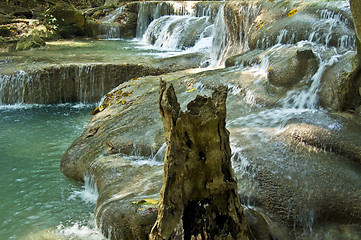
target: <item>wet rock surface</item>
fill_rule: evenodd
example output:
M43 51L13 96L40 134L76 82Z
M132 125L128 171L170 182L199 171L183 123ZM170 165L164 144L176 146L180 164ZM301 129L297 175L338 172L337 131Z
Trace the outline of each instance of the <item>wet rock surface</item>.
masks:
M227 122L232 150L232 159L242 204L247 205L251 210L244 213L258 239L325 239L327 235L334 239L360 237L361 211L360 126L360 70L353 56L355 38L348 33L354 32L350 12L336 8L337 2L277 2L265 1L243 2L227 2L224 11L227 22L219 29L230 31L219 49L224 58L241 53L226 60L226 69L197 69L175 72L160 76L166 81L173 84L182 110L197 95L211 96L214 86L224 85L229 89L227 101ZM146 239L157 217L157 209L131 204L147 198L159 199L159 191L162 185L164 146L165 136L158 110L158 88L159 76L143 76L151 74L157 74L200 66L203 54L191 54L166 59L158 59L141 67L136 64L120 65L109 63L99 66L95 64L86 64L83 69L92 68L94 79L102 79L90 89L102 89L99 84L109 80L109 86L88 98L98 102L101 94L118 85L105 95L83 133L68 149L61 162L61 171L68 177L82 181L87 174L95 178L100 196L97 203L96 216L104 234L115 239ZM46 97L48 103L83 99L85 92L75 91L81 75L90 85L92 76L83 74L79 65L54 65L36 72L41 80L50 75L58 84L64 73L75 84L52 85L46 80L24 87L35 89L26 102L42 102ZM135 4L128 9L128 18L119 18L129 23L129 36L133 36L136 9ZM101 35L98 20L87 20L85 29L93 36ZM79 23L69 22L69 34L83 34L82 18ZM5 41L12 41L15 23L0 30ZM43 90L45 86L55 94L66 89L66 97L49 97ZM104 17L112 8L97 8ZM297 104L305 99L315 104ZM248 13L241 16L236 15L242 10ZM307 44L297 41L313 39ZM339 55L332 60L336 48ZM6 65L9 59L4 58L1 63ZM243 30L241 34L237 32L241 25ZM17 21L17 27L25 24ZM346 111L341 114L332 111Z
M322 78L322 85L320 93L320 102L323 107L336 111L342 111L359 112L358 106L360 106L361 100L361 95L359 92L359 86L361 86L361 79L359 62L355 53L350 53L342 58L335 64L327 68Z
M227 103L229 125L233 155L232 159L238 181L238 191L244 204L256 206L268 212L260 219L269 218L267 228L274 236L278 234L270 223L287 226L279 235L283 239L293 238L302 239L304 228L312 227L314 229L322 228L326 222L349 223L359 223L361 219L354 214L360 206L357 201L360 197L355 185L361 168L350 160L358 162L360 146L357 132L349 135L348 131L355 131L358 117L334 116L329 117L320 113L324 121L320 126L315 119L319 117L306 112L304 117L313 123L304 126L296 113L293 119L285 115L284 129L275 127L258 127L254 119L260 118L259 123L263 122L268 110L257 110L254 116L240 117L241 112L261 108L264 102L258 100L260 105L247 99L247 93L235 89L248 86L252 89L252 82L247 75L240 79L238 71L219 70L194 72L187 71L164 75L161 77L174 84L182 109L197 94L210 95L214 85L225 84L233 87L229 94ZM158 82L160 77L145 77L122 84L114 90L114 94L108 96L107 107L94 115L81 137L73 143L62 160L62 172L72 178L81 179L85 172L91 171L98 179L98 185L107 185L104 176L108 175L113 176L117 172L124 174L121 170L112 169L113 174L102 174L92 162L99 156L112 156L118 160L117 154L138 154L148 156L160 149L165 140L157 107ZM98 202L98 206L117 195L120 206L135 200L131 197L138 194L136 189L124 188L124 182L118 181L109 185L121 190L124 196L116 191L107 193ZM160 188L162 177L162 168L158 167L159 173L151 180L147 179ZM159 190L153 189L146 193L142 198L154 198ZM272 99L272 95L263 95L263 99ZM313 181L304 181L303 173ZM344 130L337 129L337 124L343 125ZM118 226L110 224L113 228L118 230ZM149 174L146 167L143 174ZM279 135L274 135L274 131L279 131ZM351 189L345 190L346 184ZM344 178L345 174L351 177ZM345 209L344 204L350 207ZM284 170L282 166L288 166ZM326 197L331 195L336 197Z

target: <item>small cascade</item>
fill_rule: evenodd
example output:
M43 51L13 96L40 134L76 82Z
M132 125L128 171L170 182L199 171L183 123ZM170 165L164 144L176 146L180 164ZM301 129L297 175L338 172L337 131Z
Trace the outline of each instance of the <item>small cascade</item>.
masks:
M157 3L152 2L148 3L141 3L139 7L137 33L137 37L142 39L143 42L147 44L151 44L158 48L169 50L196 52L200 52L204 53L211 52L213 35L215 35L214 22L223 3L217 2L204 4L199 2L165 2ZM203 63L209 65L207 56Z
M143 34L145 33L147 29L149 24L154 20L166 15L172 15L174 14L174 10L171 5L167 2L154 3L152 2L145 2L140 4L139 5L136 35L138 39L139 38L142 38Z
M224 19L224 6L222 6L218 12L217 17L216 15L212 36L211 58L212 67L217 66L221 63L220 62L223 57L225 49L226 49L229 42L229 32Z
M99 194L97 189L96 182L96 178L88 175L86 174L84 177L84 184L82 188L82 190L78 191L77 190L72 193L69 197L68 200L72 200L78 198L87 203L96 204Z
M211 49L212 59L212 65L216 66L224 64L225 60L229 57L249 50L249 33L250 29L261 10L261 5L251 2L247 4L241 3L232 3L227 5L223 5L219 10L215 21L214 28L212 50Z
M104 23L111 23L115 21L117 17L120 17L123 13L124 15L124 6L120 6L120 7L110 13L101 19L101 22Z
M118 39L121 37L120 24L115 20L118 18L122 16L125 12L124 10L124 6L121 6L101 19L100 22L100 31L101 33L99 37L102 39Z
M19 72L13 75L1 75L0 73L0 104L17 103L21 102L20 103L24 102L24 95L26 82L29 81L30 76L24 71L20 70Z
M201 38L209 35L209 28L210 24L207 17L202 17L178 16L164 16L154 21L148 26L147 30L143 36L143 40L147 43L151 43L152 45L166 49L179 50L184 50L195 46L196 42L198 42Z
M284 108L308 109L318 109L318 93L320 88L321 80L324 72L328 66L331 66L338 61L338 59L343 55L334 55L329 59L323 60L318 53L318 57L320 62L317 72L311 77L310 82L310 87L306 89L297 89L289 91L287 95L281 102Z
M341 9L337 12L327 9L317 10L312 14L310 13L300 13L299 15L295 14L294 16L297 20L299 24L294 26L291 20L289 24L283 23L286 21L281 21L279 25L271 26L269 27L272 31L260 33L260 38L257 37L257 42L254 47L261 49L266 49L278 44L295 44L301 41L307 41L328 47L335 47L341 50L346 51L353 50L356 45L356 40L353 31L353 26L346 16L350 14L350 11L346 9ZM257 24L255 34L257 32L261 25ZM274 30L279 29L278 32ZM273 34L279 32L275 35Z
M190 16L195 13L194 9L197 3L192 1L186 2L169 2L163 1L165 2L141 2L139 5L138 15L137 28L136 34L137 38L142 38L148 27L150 23L154 20L164 16L178 15L179 16L186 15Z
M106 66L89 64L91 65L63 65L47 67L37 71L25 71L21 70L14 74L6 75L0 75L0 104L33 103L44 104L48 104L70 102L83 102L81 103L97 102L106 91L111 88L116 80L112 79L109 84L108 77L105 76Z

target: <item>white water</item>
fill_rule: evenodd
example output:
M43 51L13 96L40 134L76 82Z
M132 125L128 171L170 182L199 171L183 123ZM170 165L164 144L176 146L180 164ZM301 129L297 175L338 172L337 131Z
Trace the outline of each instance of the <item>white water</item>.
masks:
M197 2L184 2L178 3L170 2L148 4L146 3L140 5L138 17L137 38L141 39L143 43L153 45L159 49L174 50L182 51L179 53L200 52L206 55L211 55L212 47L218 44L214 42L214 36L220 34L215 32L214 21L215 15L219 15L215 9L222 8L216 4L214 5L210 4L206 7L201 8L197 6ZM204 62L208 65L212 58L212 56L206 56ZM225 28L219 28L216 30L223 29Z
M281 175L290 180L297 178L296 173L302 171L306 173L310 167L315 168L320 167L315 163L299 163L294 155L287 161L283 155L281 147L276 146L268 152L267 144L272 145L272 138L278 133L284 131L286 126L293 121L316 124L327 129L338 129L341 125L335 120L327 117L319 106L317 96L321 78L326 68L337 62L349 50L354 47L354 39L348 35L344 35L338 40L339 44L337 48L329 46L330 35L340 23L346 22L339 15L322 10L321 14L331 32L321 35L317 33L324 23L315 24L314 31L309 34L309 38L302 42L294 43L295 39L291 32L285 29L281 30L274 44L265 38L259 46L261 48L269 48L267 53L259 63L244 68L242 72L253 76L255 85L264 83L267 79L267 74L269 67L269 57L275 49L281 50L291 44L310 44L320 63L315 74L306 80L308 84L301 88L290 90L285 97L279 100L279 107L269 109L265 109L257 103L254 90L237 88L231 85L233 94L237 96L242 90L246 91L243 101L256 110L238 117L228 123L229 127L242 127L239 131L251 144L242 146L234 141L232 148L233 152L233 160L237 176L251 181L239 186L248 204L253 205L252 194L258 191L257 181L255 177L257 171L263 170L262 162L257 164L251 162L253 156L249 153L250 149L257 147L259 151L256 156L273 166L272 173L276 175ZM248 36L247 31L251 26L253 21L248 21L249 17L244 18L242 32L239 43L230 44L230 37L225 18L224 7L219 8L216 15L211 15L209 8L201 14L196 14L190 2L187 6L176 2L171 8L166 3L162 3L153 8L146 8L146 4L140 4L141 11L150 11L154 22L139 24L139 32L144 31L143 39L147 43L152 43L155 47L182 52L203 50L209 54L209 62L211 66L217 66L221 64L226 56L248 50ZM89 222L83 224L76 222L66 226L60 224L55 232L60 236L71 239L104 239L96 226L94 219L91 216ZM71 201L79 200L89 204L96 204L98 194L94 181L90 178L86 178L85 185L80 189L74 190L67 199ZM128 156L122 158L123 164L137 168L144 165L151 166L161 166L160 160L164 154L165 144L152 158L142 158L138 156ZM31 79L24 71L20 71L17 75L9 77L1 76L4 80L0 82L0 90L9 82L15 82L13 90L22 103L24 96L24 84ZM103 205L127 196L129 189L140 194L152 186L151 176L147 176L130 186L126 186L123 190L107 201ZM302 222L309 232L312 232L315 214L315 209L306 209L299 217L298 222ZM191 44L185 44L185 35L194 33L196 29L198 32ZM259 7L242 9L247 17L259 11ZM205 87L202 83L195 83L195 92L202 93ZM92 70L86 67L79 69L79 77L88 73ZM79 93L81 99L85 99L88 92L84 85L79 87L86 90ZM310 199L312 192L312 186L300 184L301 186L309 189ZM176 15L162 15L167 11ZM97 214L104 206L99 206ZM310 182L318 186L317 181ZM202 27L194 28L195 24ZM232 46L238 46L235 51ZM144 18L139 20L146 22Z
M239 16L230 15L224 11L225 5L210 5L201 11L197 7L196 2L182 3L177 3L163 2L158 4L154 3L141 3L138 18L138 22L137 37L147 44L154 45L160 48L192 52L200 51L207 53L207 60L212 67L223 65L226 58L249 50L249 36L251 28L257 24L256 18L261 13L262 5L255 2L247 4L239 4L237 12L232 13L241 15L239 20L235 19ZM337 38L337 48L344 51L348 51L354 49L356 43L353 34L349 32L349 21L343 16L341 12L337 13L330 10L325 9L316 11L319 15L319 20L310 25L310 29L304 31L308 36L301 39L312 43L330 47L330 40ZM297 44L296 33L290 29L281 29L275 43L266 35L257 44L258 48L264 49L269 48L277 44ZM235 30L239 33L234 34Z
M143 42L152 44L159 47L169 50L184 50L195 46L196 43L201 39L210 35L209 32L209 28L210 24L207 17L200 17L200 18L185 16L163 16L154 21L148 26L147 30L143 36ZM205 49L209 46L204 46Z
M84 185L82 186L82 190L78 191L78 190L73 191L73 192L68 198L68 200L80 199L80 200L85 202L88 203L96 204L99 194L97 189L96 182L94 177L90 177L87 175L85 175L84 178Z
M85 223L74 222L69 226L65 226L62 224L58 225L56 230L53 232L58 236L68 239L104 240L109 239L104 237L97 225L95 219L94 215L90 212L89 220ZM95 206L97 202L99 195L96 185L95 178L87 175L84 175L84 184L81 190L74 190L67 200L70 201L82 201L88 204Z
M55 103L71 101L71 99L67 99L67 95L69 96L64 89L68 84L68 79L75 75L78 80L78 85L73 86L77 91L78 101L84 103L88 101L89 97L94 94L94 89L97 89L101 92L100 97L104 92L104 86L101 82L99 87L97 87L99 81L97 79L92 70L93 66L91 65L79 65L74 68L75 72L72 72L72 68L62 70L62 66L53 66L54 71L48 70L50 73L42 75L41 73L31 73L20 70L17 73L8 75L0 75L0 104L10 104L27 102L28 103ZM54 97L54 92L59 92L63 94ZM59 77L54 82L54 77Z

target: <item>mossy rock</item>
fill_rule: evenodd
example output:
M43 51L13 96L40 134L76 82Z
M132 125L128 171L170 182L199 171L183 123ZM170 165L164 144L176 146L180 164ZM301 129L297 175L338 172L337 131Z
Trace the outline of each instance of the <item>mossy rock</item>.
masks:
M86 34L86 20L84 14L72 6L67 4L59 4L50 10L49 13L51 17L54 17L53 21L56 20L54 23L58 26L58 28L60 35L64 38L69 38L79 36L85 36Z
M22 38L19 41L16 45L15 48L16 51L29 50L29 49L42 47L46 45L45 41L39 36L37 35L29 35L29 36Z

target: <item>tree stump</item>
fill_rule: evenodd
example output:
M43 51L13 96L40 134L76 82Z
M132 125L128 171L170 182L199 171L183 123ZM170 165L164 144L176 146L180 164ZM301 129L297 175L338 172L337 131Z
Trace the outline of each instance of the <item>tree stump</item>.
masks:
M227 87L217 87L211 98L200 96L188 104L186 112L181 111L174 89L172 85L167 89L165 82L161 80L160 86L159 107L164 127L167 145L164 161L164 170L163 185L161 191L161 199L159 203L157 220L149 236L150 240L177 239L194 240L219 239L252 239L243 211L237 191L237 184L231 164L231 151L229 141L229 131L225 128Z

